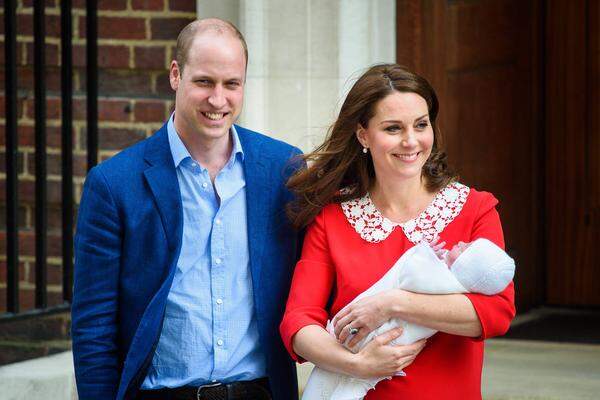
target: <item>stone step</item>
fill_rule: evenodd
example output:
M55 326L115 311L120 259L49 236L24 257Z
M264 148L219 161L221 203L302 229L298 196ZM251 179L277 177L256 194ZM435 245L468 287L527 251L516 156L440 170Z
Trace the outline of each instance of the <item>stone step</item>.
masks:
M70 350L70 313L60 313L43 316L30 316L13 319L8 319L0 320L0 365L4 365L34 358L42 357Z
M70 350L71 344L69 340L32 341L18 341L0 340L0 365L4 365L46 356Z

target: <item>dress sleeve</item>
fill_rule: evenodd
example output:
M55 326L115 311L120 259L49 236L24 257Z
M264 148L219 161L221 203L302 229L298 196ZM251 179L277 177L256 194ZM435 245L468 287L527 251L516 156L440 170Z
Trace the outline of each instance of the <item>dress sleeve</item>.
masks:
M324 211L322 211L311 224L307 230L302 249L302 255L295 268L290 291L283 319L280 325L280 331L284 345L294 360L301 362L304 361L298 357L293 350L292 342L295 334L302 328L309 325L317 325L325 327L328 317L326 306L331 293L335 274L332 266L326 234Z
M514 295L514 285L511 281L508 286L501 292L495 295L489 296L481 294L471 293L466 294L467 298L471 301L482 325L482 335L475 340L482 340L493 337L502 335L506 333L515 314ZM482 193L482 198L474 225L471 237L471 241L480 238L485 238L491 241L503 249L505 248L502 229L499 215L495 207L498 201L494 196L488 193Z

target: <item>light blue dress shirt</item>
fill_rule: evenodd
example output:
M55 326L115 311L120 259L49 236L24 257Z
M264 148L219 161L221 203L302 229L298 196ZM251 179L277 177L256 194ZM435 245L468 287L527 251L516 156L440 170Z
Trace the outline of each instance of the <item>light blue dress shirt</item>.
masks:
M182 246L173 283L168 296L162 332L149 370L141 389L156 389L166 387L195 386L215 382L228 382L240 380L250 380L266 376L265 356L260 350L258 329L254 306L247 233L245 180L243 167L244 155L235 127L230 128L234 148L229 160L216 177L213 187L207 170L191 157L176 131L172 115L168 122L168 138L176 169L183 204L183 229Z

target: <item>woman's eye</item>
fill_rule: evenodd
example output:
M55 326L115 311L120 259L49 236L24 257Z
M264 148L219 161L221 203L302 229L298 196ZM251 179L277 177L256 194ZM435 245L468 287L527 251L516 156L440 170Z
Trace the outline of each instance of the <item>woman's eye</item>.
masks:
M417 124L417 128L420 129L425 129L427 128L429 124L429 123L425 121L423 122L419 122L421 123Z
M386 131L391 132L396 132L400 130L401 129L400 126L396 125L392 125L385 128Z

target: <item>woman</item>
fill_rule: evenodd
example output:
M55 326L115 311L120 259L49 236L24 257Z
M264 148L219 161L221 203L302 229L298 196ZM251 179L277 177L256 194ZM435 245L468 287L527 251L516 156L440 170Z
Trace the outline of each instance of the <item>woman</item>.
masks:
M367 395L366 399L479 399L484 339L505 333L514 315L514 290L512 282L501 294L491 296L475 294L425 295L395 289L359 301L344 309L334 321L336 339L324 330L326 322L382 276L402 254L417 243L439 239L448 249L460 241L467 242L484 237L504 248L503 237L495 199L491 194L474 190L460 184L447 166L436 124L438 105L436 94L426 80L397 65L377 65L368 70L352 87L326 140L315 152L306 156L309 166L292 177L287 185L297 194L298 201L289 210L296 227L307 227L302 256L296 267L285 314L280 329L284 343L295 360L308 360L325 369L361 377L391 376L403 369L406 375L382 381ZM421 342L406 346L389 346L389 342L400 335L402 331L394 330L381 335L355 354L341 346L351 334L350 347L390 318L397 318L440 331L425 343Z

